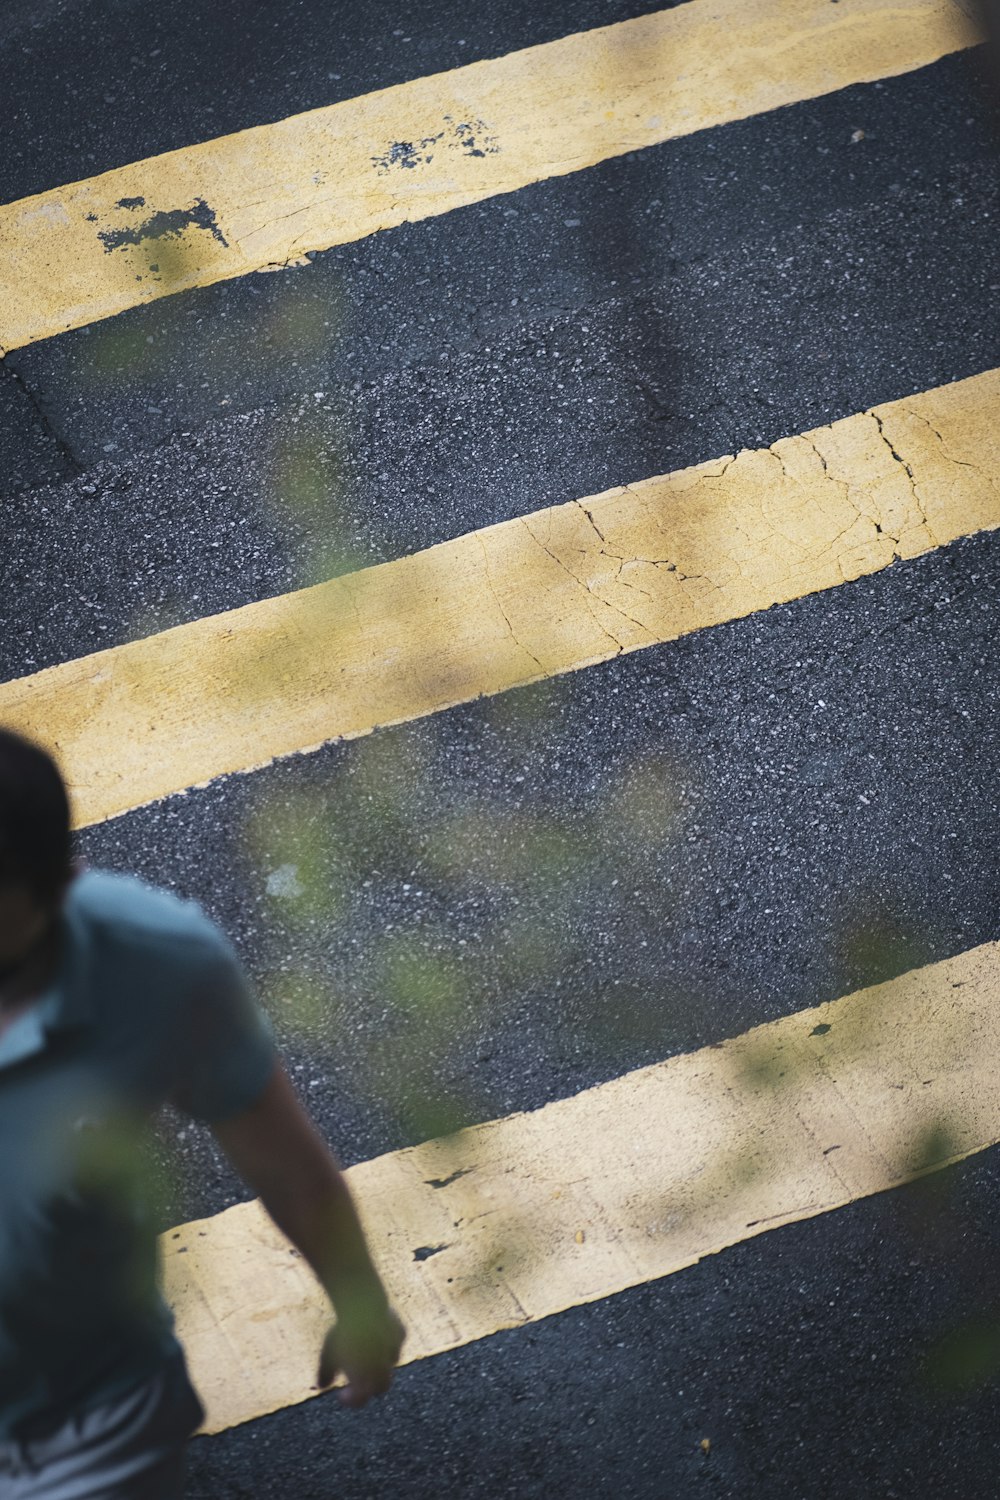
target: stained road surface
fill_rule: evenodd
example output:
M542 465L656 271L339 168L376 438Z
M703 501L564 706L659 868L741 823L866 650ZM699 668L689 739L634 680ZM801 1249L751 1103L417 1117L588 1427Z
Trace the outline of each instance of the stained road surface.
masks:
M0 244L5 264L0 406L3 507L0 716L55 743L75 789L81 851L95 864L137 872L201 901L235 938L307 1102L369 1196L379 1251L411 1325L410 1358L386 1403L351 1416L308 1392L308 1307L240 1203L246 1195L203 1131L169 1117L153 1142L165 1236L203 1270L166 1269L218 1430L191 1445L191 1496L546 1495L995 1496L995 1376L1000 1364L994 1014L1000 994L997 838L1000 148L986 59L963 6L916 0L904 21L878 0L723 6L708 6L421 6L126 4L55 0L6 7L0 30L13 139L0 168ZM235 1322L195 1318L198 1274L230 1286Z

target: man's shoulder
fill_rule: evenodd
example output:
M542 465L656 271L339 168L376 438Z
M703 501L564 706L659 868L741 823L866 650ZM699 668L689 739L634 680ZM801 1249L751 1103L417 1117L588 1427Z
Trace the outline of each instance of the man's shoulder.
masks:
M230 953L229 943L220 930L195 902L183 899L169 891L151 886L132 876L87 869L74 880L67 895L66 908L70 920L81 923L88 933L116 946L153 950L182 964L187 960L199 962Z

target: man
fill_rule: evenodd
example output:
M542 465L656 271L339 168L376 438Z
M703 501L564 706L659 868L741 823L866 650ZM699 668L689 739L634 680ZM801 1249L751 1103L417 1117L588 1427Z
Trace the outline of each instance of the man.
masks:
M326 1386L340 1370L347 1379L339 1399L353 1407L388 1389L404 1335L388 1304L340 1170L294 1094L228 942L196 906L128 878L72 868L67 795L51 758L16 735L0 730L0 1496L5 1500L162 1500L182 1494L184 1444L203 1416L155 1279L155 1237L145 1209L134 1147L149 1114L167 1100L209 1124L239 1173L313 1269L332 1301L337 1318L320 1351L317 1381Z

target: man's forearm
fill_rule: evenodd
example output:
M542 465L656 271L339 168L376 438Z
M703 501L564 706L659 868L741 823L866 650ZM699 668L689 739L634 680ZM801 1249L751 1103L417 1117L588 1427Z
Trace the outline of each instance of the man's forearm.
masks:
M241 1177L258 1196L273 1220L311 1266L333 1303L340 1318L354 1309L385 1307L385 1294L373 1265L347 1183L335 1159L298 1100L284 1070L277 1067L259 1102L244 1114L216 1125L215 1134Z
M386 1296L370 1256L354 1204L344 1177L331 1159L328 1167L306 1191L301 1184L271 1186L259 1195L270 1217L312 1268L333 1304L339 1318L386 1306Z
M345 1406L358 1407L389 1389L405 1335L403 1324L391 1308L368 1251L358 1216L340 1167L297 1098L284 1070L278 1065L256 1104L235 1117L215 1124L215 1134L241 1177L257 1194L274 1221L311 1266L332 1301L337 1317L321 1345L316 1378L321 1387L329 1385L340 1371L344 1381L338 1398Z

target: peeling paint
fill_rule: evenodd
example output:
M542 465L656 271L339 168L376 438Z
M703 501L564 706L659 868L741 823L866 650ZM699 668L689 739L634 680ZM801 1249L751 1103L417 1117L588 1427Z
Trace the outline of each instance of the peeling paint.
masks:
M733 0L690 0L677 6L374 92L141 161L0 208L0 256L7 271L0 314L0 346L11 350L195 285L207 285L268 267L304 264L300 257L592 166L631 151L933 63L982 39L979 27L951 0L908 0L901 25L898 0L857 0L835 7L822 0L785 0L779 5ZM183 276L136 277L131 255L108 256L145 239L176 237L191 227L206 230ZM170 209L135 222L147 203L188 204L196 208ZM781 56L781 68L761 68L760 58Z
M482 119L471 122L465 121L454 126L455 137L460 147L468 156L476 158L499 154L500 148L495 136L491 134Z
M223 247L228 244L216 221L216 212L200 197L190 209L176 209L156 212L136 226L98 231L98 237L108 254L117 249L138 245L145 240L177 238L190 228L206 229ZM130 201L119 200L119 207L135 207L144 203L143 198Z
M445 115L445 129L416 141L399 140L392 143L386 151L371 158L376 170L383 175L393 169L410 170L433 162L436 147L443 142L442 151L459 151L468 157L479 158L499 154L500 148L496 138L482 120L466 121L455 124L451 116Z
M429 164L433 159L433 153L428 149L442 139L443 132L426 137L417 143L402 141L393 142L385 153L372 157L372 163L380 172L386 172L395 167L403 169L412 169L422 164Z

